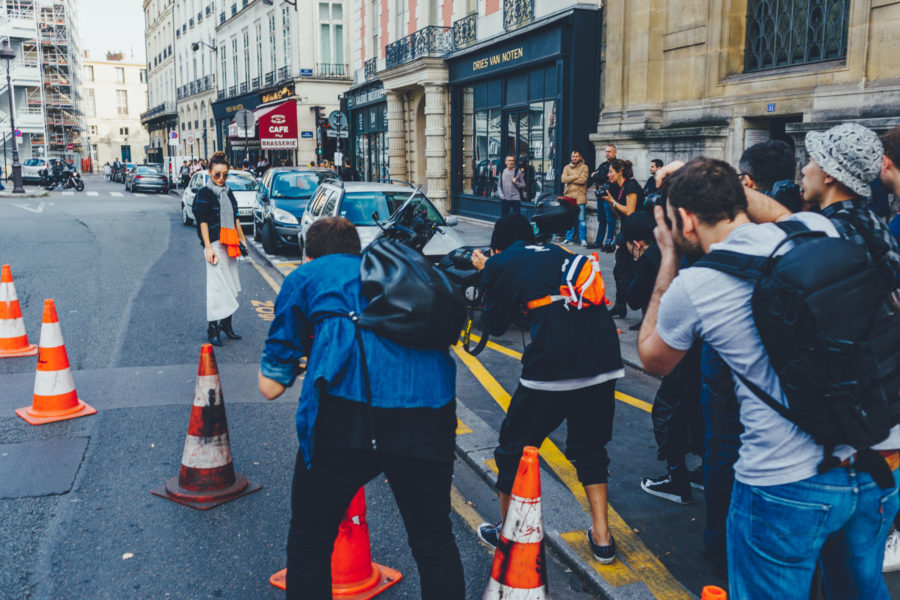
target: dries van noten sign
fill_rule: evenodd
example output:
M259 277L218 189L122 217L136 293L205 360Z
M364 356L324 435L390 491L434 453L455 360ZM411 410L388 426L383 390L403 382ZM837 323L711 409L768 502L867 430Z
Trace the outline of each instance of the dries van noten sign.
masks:
M472 66L473 71L476 71L496 66L518 61L523 59L525 55L523 46L516 48L490 55L473 61Z

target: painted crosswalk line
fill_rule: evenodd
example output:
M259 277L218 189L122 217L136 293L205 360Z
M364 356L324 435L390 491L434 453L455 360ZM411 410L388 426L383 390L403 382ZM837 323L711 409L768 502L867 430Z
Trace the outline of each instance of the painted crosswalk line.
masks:
M86 192L87 197L88 196L96 197L99 196L99 193L95 191L90 191Z
M120 192L110 192L110 196L115 197L121 197L124 195Z
M67 196L73 196L75 192L71 191L64 191L60 193L62 194L60 195Z

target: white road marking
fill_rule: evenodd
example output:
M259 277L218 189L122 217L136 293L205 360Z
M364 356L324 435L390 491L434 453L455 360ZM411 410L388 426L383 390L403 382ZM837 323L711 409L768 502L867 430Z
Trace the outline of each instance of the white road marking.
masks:
M87 197L88 196L96 197L99 196L99 193L95 191L90 191L86 192Z
M34 213L40 213L44 211L45 204L42 200L36 209L31 207L32 206L27 205L12 203L12 205Z
M71 191L64 191L60 193L62 194L60 195L67 196L73 196L75 192Z
M121 197L124 195L120 192L112 192L111 191L110 196L115 197Z
M143 193L134 193L134 195L138 197L145 198L147 197L147 195Z

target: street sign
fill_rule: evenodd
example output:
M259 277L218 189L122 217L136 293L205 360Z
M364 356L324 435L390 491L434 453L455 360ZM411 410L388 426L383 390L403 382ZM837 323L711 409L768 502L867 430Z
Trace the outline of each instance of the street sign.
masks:
M68 143L66 147L68 151L69 150L70 151L74 149L74 144L72 143Z
M20 129L15 129L14 132L15 137L19 138L20 137L22 136L22 133Z
M776 103L769 103L767 106L767 112L775 112L776 110Z
M330 125L333 129L340 130L346 130L348 126L348 120L345 114L339 110L335 110L330 113L328 117L328 121ZM340 137L346 137L345 135Z
M312 131L301 131L301 137L302 139L306 139L313 138L314 136Z
M330 138L349 138L349 132L345 130L343 131L336 131L333 129L326 129L326 136Z
M190 145L194 144L195 139L193 134L188 134L186 138L186 142L189 146Z
M252 111L245 109L241 109L235 113L235 122L239 128L246 130L251 130L254 126L256 121L255 116Z
M172 140L177 140L178 136L178 135L177 131L171 131L169 134L169 138Z
M303 77L312 77L313 75L313 70L311 69L300 69L300 76Z

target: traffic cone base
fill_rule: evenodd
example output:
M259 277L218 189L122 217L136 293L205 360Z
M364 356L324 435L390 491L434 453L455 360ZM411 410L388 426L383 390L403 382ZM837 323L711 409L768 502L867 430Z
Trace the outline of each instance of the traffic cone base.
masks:
M15 410L16 414L27 422L32 425L39 425L81 417L96 414L97 410L82 401L76 397L77 404L72 408L60 410L47 410L35 411L33 407L25 407Z
M14 349L6 349L0 348L0 358L13 357L22 357L33 356L38 353L38 347L34 344L27 344L27 338L25 341L26 345L22 347Z
M332 588L333 598L338 598L342 600L368 600L399 582L402 578L402 574L397 570L372 562L372 575L366 580L351 586L349 585L333 584ZM282 590L286 589L286 568L271 576L269 582L274 586Z
M3 265L0 277L0 358L32 356L38 354L38 346L29 343L25 329L20 306L17 297L11 272L9 265Z
M262 486L249 481L242 475L236 473L234 483L222 489L211 491L193 491L184 489L179 486L179 476L172 477L165 485L151 489L151 494L170 500L174 502L200 510L206 510L260 490Z

